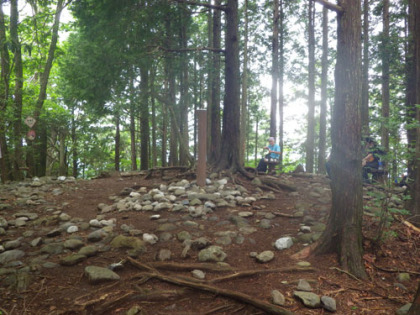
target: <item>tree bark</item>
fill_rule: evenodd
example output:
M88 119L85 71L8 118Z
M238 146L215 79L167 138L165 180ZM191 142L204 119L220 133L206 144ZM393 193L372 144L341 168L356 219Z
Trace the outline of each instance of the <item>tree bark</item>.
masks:
M285 104L284 99L284 66L285 62L284 49L284 39L285 35L284 20L284 4L283 0L280 0L279 7L279 30L280 34L279 49L279 78L278 82L279 86L278 91L279 121L279 144L281 152L279 159L279 166L281 170L283 163L284 143L284 108Z
M114 115L115 115L115 158L114 156L115 171L120 171L120 146L121 148L120 141L120 115L117 111Z
M308 9L308 114L307 118L308 124L307 128L306 149L306 172L313 173L314 161L314 154L315 132L315 46L314 13L315 15L314 0L309 0Z
M382 113L381 136L381 144L385 151L389 153L389 123L390 101L389 78L390 72L389 49L389 30L390 26L389 15L389 0L383 0L383 21L382 44L382 109Z
M248 0L245 0L244 5L244 26L243 61L242 86L241 108L240 125L240 164L243 165L245 164L246 140L248 115L247 111L248 99Z
M212 52L212 65L210 70L211 100L209 106L208 127L210 138L208 158L210 163L213 164L217 162L220 157L221 149L221 139L220 108L221 110L220 104L221 82L220 78L221 66L221 61L220 54L216 52ZM221 10L214 10L212 24L212 48L221 48ZM216 6L221 4L221 0L216 0L215 2Z
M7 100L9 96L9 88L10 66L10 58L6 43L7 39L6 34L6 29L3 8L3 1L0 4L0 63L1 67L0 80L0 112L5 113L7 105ZM3 183L7 180L11 180L11 171L10 166L8 149L6 135L6 128L5 115L0 115L0 166L1 182Z
M19 169L23 166L22 137L22 114L23 98L22 94L23 84L23 69L21 49L21 45L18 34L18 21L19 17L17 0L11 0L10 5L11 10L10 17L10 33L12 44L12 49L14 56L14 68L15 80L13 114L14 119L13 126L13 141L14 147L13 170L13 180L23 180L23 172Z
M321 90L320 116L319 129L319 144L318 167L318 173L325 174L326 170L325 168L326 156L326 128L327 104L328 70L328 10L325 6L323 9L323 20L322 25L323 33L322 56Z
M348 271L358 277L363 279L367 277L362 260L362 220L363 210L361 164L361 148L360 144L361 132L360 103L361 55L361 15L360 0L340 0L339 4L344 13L337 13L337 59L335 73L335 100L332 118L332 142L331 169L332 207L326 229L322 235L315 249L315 255L334 251L338 254L340 263L343 269Z
M149 116L149 106L148 102L149 96L149 82L148 84L149 77L149 73L148 69L149 67L144 64L140 68L140 80L141 78L140 87L140 96L141 100L140 111L140 167L141 170L147 170L149 167L149 141L150 137Z
M417 292L414 298L412 305L409 310L408 315L416 315L420 314L420 283L419 281Z
M239 100L240 90L239 47L238 18L238 0L228 0L226 11L226 46L225 69L225 90L223 120L222 144L221 154L218 165L218 169L231 169L235 171L241 168L239 156L240 154L239 142L240 136L240 127L239 123L240 115L240 104Z
M362 80L362 85L361 108L361 114L362 136L370 136L369 127L369 0L364 0L363 3L363 57Z
M277 132L277 93L279 70L279 0L273 0L273 24L272 47L272 66L271 73L272 79L271 96L270 119L270 132L269 136L276 138Z

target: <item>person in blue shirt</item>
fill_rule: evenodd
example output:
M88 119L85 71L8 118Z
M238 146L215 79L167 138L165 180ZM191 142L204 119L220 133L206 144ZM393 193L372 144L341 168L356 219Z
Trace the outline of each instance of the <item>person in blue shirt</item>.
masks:
M263 158L259 161L259 163L257 167L257 171L260 172L266 172L268 163L272 163L275 164L279 162L280 152L281 154L280 146L277 144L275 144L275 140L273 136L268 139L269 145L263 148L266 150L268 150L268 154Z

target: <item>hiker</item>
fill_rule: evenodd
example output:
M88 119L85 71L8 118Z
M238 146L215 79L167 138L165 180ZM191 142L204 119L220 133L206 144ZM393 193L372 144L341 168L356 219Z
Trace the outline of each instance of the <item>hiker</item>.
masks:
M276 164L279 162L280 153L281 153L280 147L277 143L276 145L274 137L269 137L271 138L268 138L269 145L263 148L263 149L268 150L268 154L264 155L266 156L260 160L258 165L257 167L257 171L265 173L267 170L267 166L269 163Z
M363 173L363 183L370 183L368 173L378 172L383 170L382 162L380 161L380 157L384 154L383 150L379 149L375 141L372 138L368 137L364 139L366 143L365 150L365 156L362 161Z

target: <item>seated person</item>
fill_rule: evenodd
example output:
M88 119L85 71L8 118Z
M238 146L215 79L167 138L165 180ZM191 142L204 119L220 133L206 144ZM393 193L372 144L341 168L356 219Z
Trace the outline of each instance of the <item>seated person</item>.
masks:
M369 182L369 180L368 173L372 173L372 170L375 170L375 172L381 168L382 164L379 157L385 153L380 149L378 147L376 143L372 138L368 137L365 141L366 141L366 155L363 159L362 161L363 173L363 182Z
M269 144L268 146L264 147L264 149L268 150L268 154L263 158L259 161L259 163L257 167L257 171L260 172L266 172L268 163L278 163L281 151L280 152L280 147L279 145L274 143L275 141L274 137L270 137L268 140Z

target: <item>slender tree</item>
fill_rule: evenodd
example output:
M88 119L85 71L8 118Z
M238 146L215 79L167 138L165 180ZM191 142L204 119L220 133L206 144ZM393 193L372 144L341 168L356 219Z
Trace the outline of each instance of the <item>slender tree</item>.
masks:
M308 109L307 120L308 124L307 128L306 147L306 171L310 173L314 172L314 154L315 132L315 35L314 22L315 8L313 0L309 0L308 5Z
M328 76L328 15L328 10L325 6L323 9L322 32L323 36L322 47L322 62L321 85L321 101L320 106L319 139L319 144L318 167L318 173L325 173L326 151L326 130L327 124L326 120L327 112L327 98Z
M389 78L390 72L390 46L389 48L390 42L389 33L390 29L389 12L389 0L383 0L383 15L382 22L383 20L382 43L382 51L381 55L382 63L382 113L381 136L381 143L386 152L390 151L389 150L389 124L390 102L390 76Z
M273 0L273 24L272 47L272 67L271 71L272 79L271 96L270 119L270 136L276 137L277 133L277 94L279 70L279 0Z

